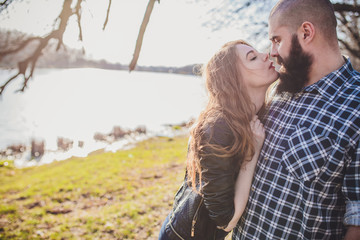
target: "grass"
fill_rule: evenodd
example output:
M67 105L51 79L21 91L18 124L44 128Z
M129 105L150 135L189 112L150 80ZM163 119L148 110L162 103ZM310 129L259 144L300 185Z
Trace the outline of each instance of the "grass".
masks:
M139 143L135 148L114 153L104 153L98 152L84 158L76 158L36 167L21 169L17 169L8 161L0 161L0 239L157 239L161 225L172 205L174 194L183 180L185 165L187 136L173 138L155 138Z

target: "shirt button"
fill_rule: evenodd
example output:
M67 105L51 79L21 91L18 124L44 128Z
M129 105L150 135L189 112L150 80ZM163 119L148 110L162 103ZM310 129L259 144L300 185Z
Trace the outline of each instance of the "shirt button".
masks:
M269 161L267 160L270 158L266 157L264 159L265 161Z
M279 125L278 130L281 130L282 128L282 126L280 126Z
M254 193L255 189L252 185L251 189Z

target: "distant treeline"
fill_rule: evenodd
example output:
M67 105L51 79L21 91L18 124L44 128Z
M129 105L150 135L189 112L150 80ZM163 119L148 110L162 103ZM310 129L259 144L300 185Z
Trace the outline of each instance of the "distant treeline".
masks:
M61 48L56 52L56 44L54 43L47 47L37 62L36 67L43 68L83 68L87 67L96 68L120 70L128 70L128 64L112 63L105 60L95 60L87 58L82 50L74 49L67 47L65 48L67 49ZM186 65L188 66L178 67L156 66L137 66L134 71L144 71L161 72L183 74L191 74L195 75L199 73L200 64ZM16 31L10 31L0 30L0 50L3 51L11 49L15 46L16 43L22 42L25 38L29 37L29 35ZM32 53L36 46L36 40L33 44L20 54L15 54L7 56L0 63L0 68L16 68L19 60L24 59Z

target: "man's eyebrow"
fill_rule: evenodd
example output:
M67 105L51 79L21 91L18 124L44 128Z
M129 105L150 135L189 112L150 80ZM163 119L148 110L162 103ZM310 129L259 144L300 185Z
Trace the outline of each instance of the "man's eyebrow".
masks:
M254 50L249 50L251 51L247 52L246 57L247 58L250 53L254 53Z
M279 37L277 36L272 36L270 39L270 41L273 41Z

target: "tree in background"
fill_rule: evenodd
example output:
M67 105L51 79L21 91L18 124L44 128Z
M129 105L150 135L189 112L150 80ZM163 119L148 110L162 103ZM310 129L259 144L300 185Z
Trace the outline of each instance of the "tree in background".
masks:
M270 46L267 33L268 29L268 16L271 9L278 0L221 0L217 6L209 11L209 20L205 21L203 25L210 28L215 32L225 27L230 27L239 31L240 37L255 42L257 46L264 49ZM345 0L341 1L333 0L332 2L338 22L338 35L341 49L352 59L353 65L357 70L360 70L360 6L357 0ZM192 0L196 2L205 2L211 0Z
M64 49L63 36L71 16L75 15L77 19L79 34L79 40L83 41L81 17L82 7L82 2L86 0L76 0L73 5L73 0L64 0L61 12L55 20L54 29L43 37L36 36L26 37L20 34L14 41L9 42L5 41L5 44L0 49L0 61L3 61L7 56L17 54L21 52L25 54L27 57L17 62L18 73L8 79L0 88L0 96L8 84L19 76L23 76L24 80L22 87L19 91L24 91L27 86L29 80L33 75L37 63L44 50L49 46L52 39L57 41L56 51L63 47ZM130 71L134 70L138 60L140 52L145 31L151 15L152 10L156 1L160 2L160 0L149 0L139 32L134 53L133 58L129 66ZM0 2L0 14L10 6L14 2L23 0L4 0ZM111 5L112 0L108 0L107 4L108 4L106 17L104 21L103 30L105 29L108 22ZM35 43L35 50L29 54L28 51L29 46L33 46Z
M354 59L355 67L358 70L360 70L360 28L359 30L360 24L360 6L357 0L348 1L344 1L341 3L335 3L334 6L339 24L339 29L338 27L339 35L339 41L343 49Z

